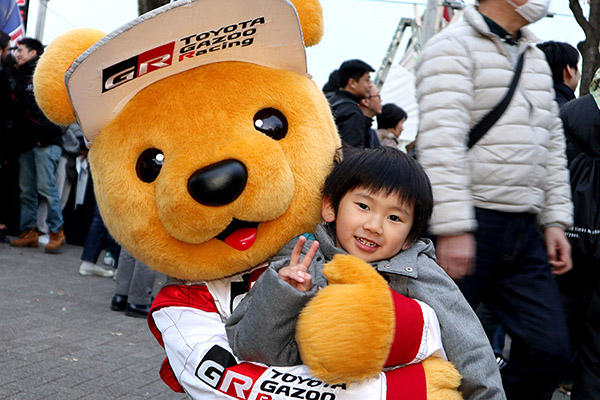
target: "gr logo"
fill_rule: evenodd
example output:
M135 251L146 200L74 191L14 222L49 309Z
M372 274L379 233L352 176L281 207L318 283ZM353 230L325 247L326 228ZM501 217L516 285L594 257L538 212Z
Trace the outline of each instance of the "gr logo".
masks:
M173 54L175 42L172 42L147 51L143 53L120 62L104 69L102 73L102 93L106 92L134 79L161 68L172 65Z
M255 382L264 372L267 368L254 364L246 363L238 364L232 354L225 349L215 344L206 354L198 366L195 375L206 384L216 390L233 398L243 400L248 399Z

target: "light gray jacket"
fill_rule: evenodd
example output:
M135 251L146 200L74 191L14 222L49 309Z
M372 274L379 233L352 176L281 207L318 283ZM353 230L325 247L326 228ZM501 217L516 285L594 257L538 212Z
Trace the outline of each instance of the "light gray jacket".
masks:
M417 140L417 155L431 181L435 203L430 225L431 233L437 235L452 235L476 230L474 207L506 212L526 212L538 215L538 222L542 227L557 226L566 229L572 225L572 207L568 171L566 167L565 140L554 97L553 83L550 70L544 55L533 43L538 39L524 27L515 54L525 52L524 65L517 89L507 109L496 123L470 151L466 146L469 130L502 99L514 74L515 57L501 41L499 37L491 33L484 19L473 6L465 8L462 20L446 28L427 42L419 60L416 77L417 99L419 104L420 124Z
M430 306L436 312L441 328L443 346L448 358L460 372L463 378L460 390L466 400L488 400L505 399L500 376L490 344L475 314L455 284L435 261L434 247L429 239L420 239L411 247L388 260L371 263L388 281L393 290L410 298L422 301ZM297 316L305 305L327 282L322 273L323 264L331 260L335 254L348 254L336 246L333 237L325 225L318 225L314 235L321 245L308 271L313 277L313 286L310 291L300 292L278 277L277 271L288 264L296 240L290 241L272 261L270 266L261 276L227 321L226 330L234 354L244 360L262 362L269 365L295 365L301 363L295 336ZM307 240L302 252L307 252L313 240Z

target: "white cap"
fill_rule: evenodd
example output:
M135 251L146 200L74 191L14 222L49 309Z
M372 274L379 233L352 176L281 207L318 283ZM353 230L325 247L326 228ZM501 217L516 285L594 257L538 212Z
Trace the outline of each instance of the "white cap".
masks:
M273 68L293 71L302 74L307 74L305 49L298 15L292 3L287 0L179 0L140 16L135 20L101 39L75 61L65 75L66 87L80 125L87 139L91 142L107 123L114 119L124 107L139 91L159 80L205 64L227 61L242 61Z

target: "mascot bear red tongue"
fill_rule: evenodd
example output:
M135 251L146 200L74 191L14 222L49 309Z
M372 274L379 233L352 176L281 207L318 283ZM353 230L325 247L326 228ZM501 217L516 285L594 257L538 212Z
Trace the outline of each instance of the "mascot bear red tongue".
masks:
M320 190L340 143L327 101L306 72L305 47L318 43L322 35L322 12L318 0L198 0L180 0L142 16L109 35L90 29L75 30L56 39L41 58L34 79L37 101L50 119L60 124L79 122L91 146L89 155L99 208L112 235L134 256L175 281L161 290L153 307L155 313L167 310L171 323L150 317L149 324L168 354L160 374L173 389L183 390L196 399L290 399L294 398L345 399L459 399L459 375L448 362L431 358L420 364L382 372L391 348L400 335L402 313L396 309L386 282L365 263L351 256L341 257L326 268L325 274L343 276L317 295L301 315L305 323L298 327L297 337L306 365L274 368L237 360L230 352L223 322L273 255L293 237L313 230L320 217ZM342 309L353 318L341 326L336 310ZM321 335L310 334L317 325Z

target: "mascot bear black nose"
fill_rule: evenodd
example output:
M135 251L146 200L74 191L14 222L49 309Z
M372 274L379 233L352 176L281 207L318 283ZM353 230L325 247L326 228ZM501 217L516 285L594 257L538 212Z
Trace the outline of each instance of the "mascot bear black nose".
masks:
M237 160L230 159L218 162L205 167L194 172L188 180L188 191L193 198L201 204L209 206L220 206L228 204L234 201L243 191L246 185L247 179L247 170L244 164Z

